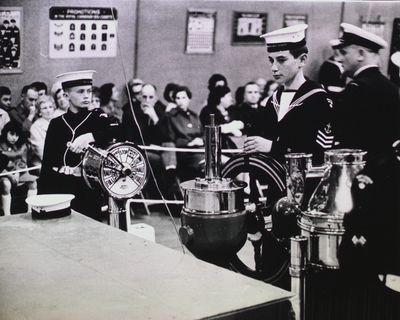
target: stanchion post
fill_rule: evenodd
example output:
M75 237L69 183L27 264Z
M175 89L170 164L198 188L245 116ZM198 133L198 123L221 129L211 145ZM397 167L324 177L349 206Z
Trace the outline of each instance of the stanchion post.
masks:
M116 201L111 197L109 197L108 200L108 205L109 221L109 225L113 227L118 228L120 227L119 222L119 217L120 209Z
M305 296L306 284L307 258L307 247L308 241L306 237L302 236L296 236L290 238L291 246L291 258L289 271L291 278L291 291L295 293L296 295L294 302L295 303L294 308L296 315L296 320L305 320L305 312L306 294Z

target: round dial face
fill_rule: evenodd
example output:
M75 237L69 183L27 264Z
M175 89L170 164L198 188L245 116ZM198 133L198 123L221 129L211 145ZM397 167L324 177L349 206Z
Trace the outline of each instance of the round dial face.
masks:
M123 143L114 146L109 149L101 167L101 180L106 191L113 197L119 199L124 199L129 198L139 193L146 183L148 173L146 161L143 153L136 147L132 144L128 143Z

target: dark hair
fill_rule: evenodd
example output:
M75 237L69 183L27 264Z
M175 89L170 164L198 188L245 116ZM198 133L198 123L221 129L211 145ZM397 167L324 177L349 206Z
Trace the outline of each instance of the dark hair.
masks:
M187 95L190 100L192 98L192 94L189 88L185 86L176 86L178 87L174 90L173 95L173 100L175 100L178 92L184 92L182 91L186 92Z
M22 88L21 95L25 95L28 91L29 90L31 89L35 91L38 91L37 88L31 85L26 85Z
M12 120L7 123L6 123L1 132L0 138L0 142L7 142L7 135L9 132L17 134L19 138L16 144L19 147L23 145L26 141L26 137L23 133L22 126L17 122Z
M99 87L95 86L92 86L92 95L96 97L100 98L100 92L101 92Z
M288 51L295 57L293 58L297 58L301 55L304 54L308 54L309 51L307 46L305 44L304 46L294 49Z
M8 87L4 86L0 86L0 98L4 95L11 95L11 91Z
M220 103L221 99L228 93L231 92L230 88L227 86L218 86L210 92L207 101L207 105L212 108L213 108L217 107Z
M236 104L241 104L244 100L244 98L245 86L240 86L236 89L235 94L235 98Z
M179 85L171 82L172 83L168 83L165 87L163 94L164 99L168 102L175 102L171 99L174 99L170 96L172 95L172 97L174 92L179 86Z
M111 99L112 95L112 90L115 85L112 83L105 83L107 84L103 84L100 88L100 95L99 93L100 103L101 105L105 105L109 103Z
M224 86L228 86L228 83L226 77L221 74L214 74L209 78L208 83L208 88L210 91L214 89L216 87L216 83L220 81L224 81L225 82Z
M48 89L46 84L43 82L38 81L34 82L29 86L36 89L36 91L45 90L45 94L47 95L47 93Z

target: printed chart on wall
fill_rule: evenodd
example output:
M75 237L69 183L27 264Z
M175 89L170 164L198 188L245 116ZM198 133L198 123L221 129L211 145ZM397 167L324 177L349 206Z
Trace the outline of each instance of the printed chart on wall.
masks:
M0 7L0 73L17 73L22 72L21 66L21 34L22 8L12 7Z
M205 54L214 52L214 38L215 34L216 14L215 10L201 10L192 9L188 10L187 23L186 46L186 53L192 53Z
M115 57L117 52L117 10L114 8L105 8L63 7L51 7L49 11L49 54L50 58L90 58Z

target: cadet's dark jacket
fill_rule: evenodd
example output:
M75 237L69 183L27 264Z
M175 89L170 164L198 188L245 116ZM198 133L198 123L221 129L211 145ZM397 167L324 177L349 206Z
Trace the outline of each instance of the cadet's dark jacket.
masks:
M144 113L143 112L140 105L140 101L135 101L132 106L135 113L136 119L140 128L141 133L142 133L145 145L155 144L156 145L161 145L162 141L162 134L160 130L160 124L162 120L165 115L165 105L159 101L157 101L154 107L156 113L159 118L159 122L155 124L150 120L149 116ZM134 119L129 102L123 107L122 126L123 133L126 140L131 141L139 145L143 144L140 134L139 130Z
M38 182L38 194L61 193L70 193L76 195L71 207L81 213L96 219L100 220L99 212L94 208L96 204L100 205L99 201L93 203L93 197L88 187L86 186L80 170L82 155L74 153L68 150L67 143L73 141L82 134L92 133L95 139L96 145L104 147L107 143L112 141L116 128L109 120L107 115L99 111L93 112L84 109L75 114L69 110L63 115L51 120L46 136L41 172ZM70 172L69 174L61 173L63 167L75 168L73 174Z
M304 152L313 154L313 160L314 164L321 164L323 161L323 152L331 148L333 143L333 134L331 124L332 101L328 98L326 91L318 84L307 79L306 82L298 89L293 98L289 110L283 118L278 122L278 112L280 99L283 89L278 89L271 97L264 108L260 107L260 113L257 124L257 131L261 132L261 136L273 141L271 155L283 162L285 153L296 152Z
M399 138L399 123L400 119L399 114L399 97L398 88L384 76L382 75L377 67L370 67L359 73L346 87L341 96L338 104L335 108L335 132L341 147L362 149L369 152L367 157L373 157L381 153L391 152L391 146L395 140Z

